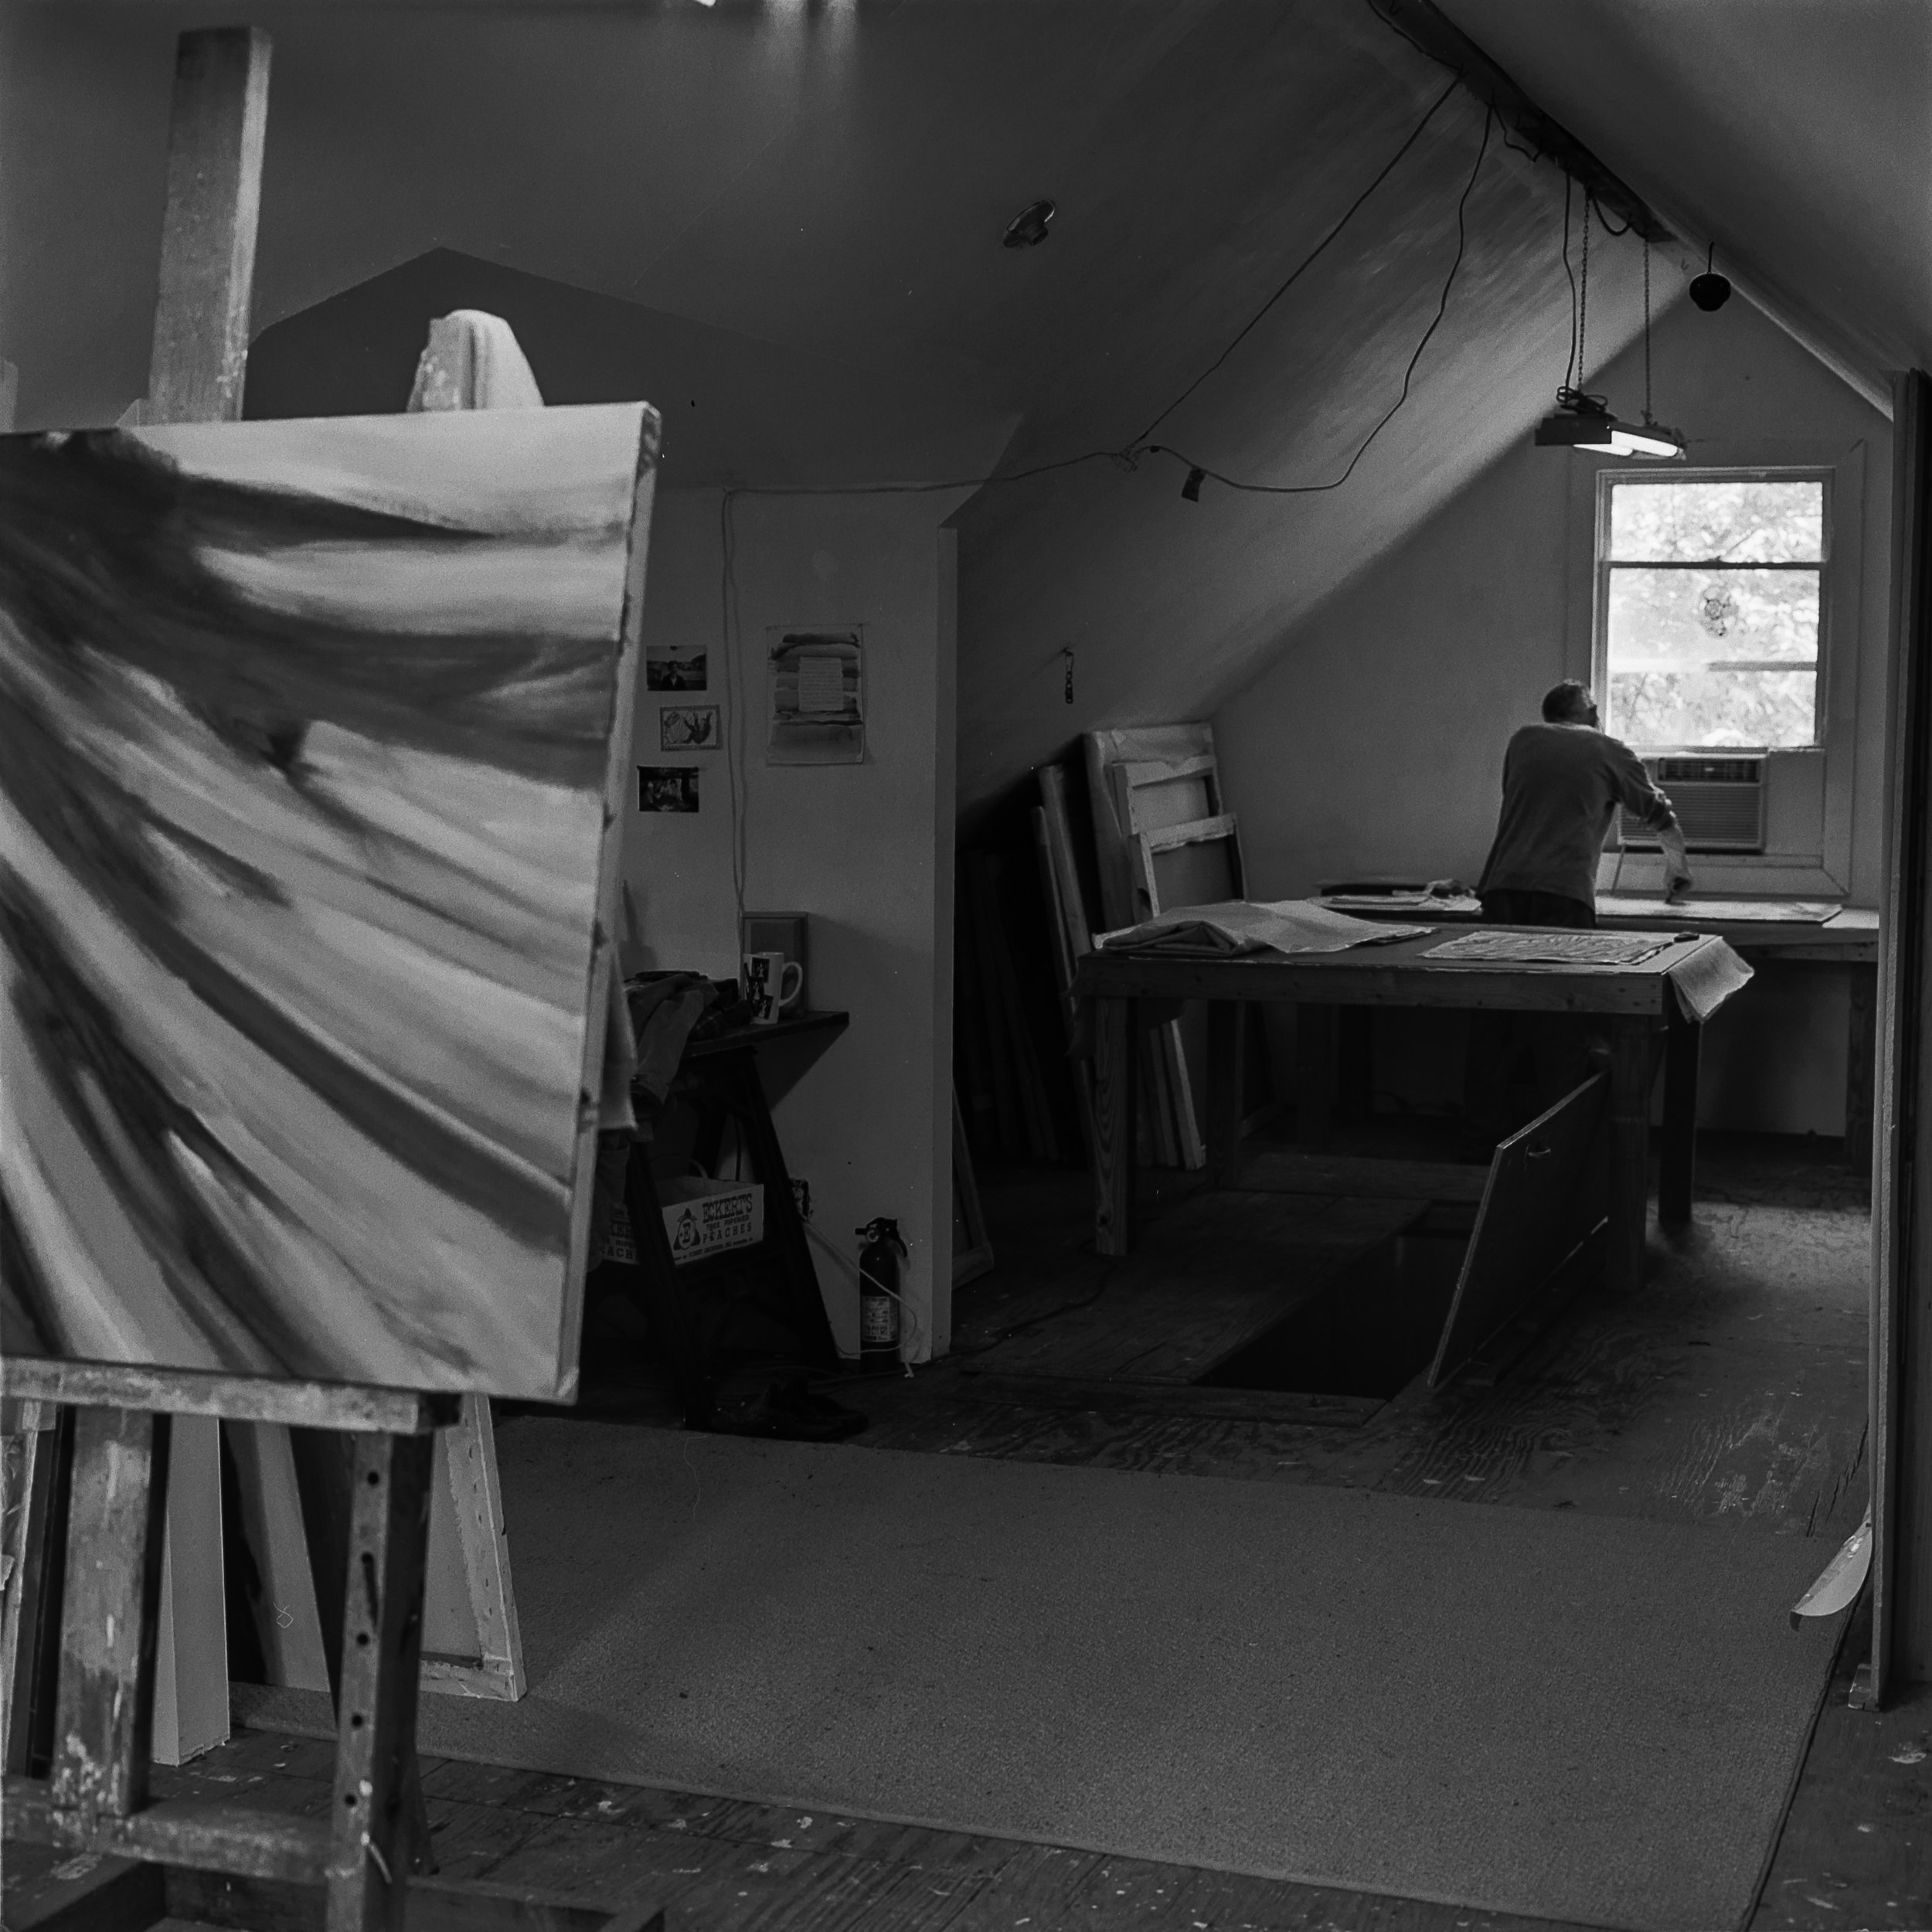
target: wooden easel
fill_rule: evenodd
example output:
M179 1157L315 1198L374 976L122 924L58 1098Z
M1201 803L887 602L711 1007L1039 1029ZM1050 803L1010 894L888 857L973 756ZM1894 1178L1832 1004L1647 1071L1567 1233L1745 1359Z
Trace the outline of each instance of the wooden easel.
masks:
M430 1495L438 1430L456 1421L459 1399L444 1395L53 1360L16 1358L0 1364L0 1395L75 1408L53 1761L47 1779L8 1777L4 1791L9 1833L16 1838L107 1856L33 1916L15 1913L15 1932L54 1922L75 1932L117 1932L176 1915L233 1926L316 1925L338 1932L542 1928L543 1932L645 1932L663 1922L655 1907L623 1909L413 1874L412 1784ZM351 1441L353 1473L343 1587L336 1770L331 1815L319 1820L195 1801L149 1802L148 1785L170 1436L175 1415L343 1432Z

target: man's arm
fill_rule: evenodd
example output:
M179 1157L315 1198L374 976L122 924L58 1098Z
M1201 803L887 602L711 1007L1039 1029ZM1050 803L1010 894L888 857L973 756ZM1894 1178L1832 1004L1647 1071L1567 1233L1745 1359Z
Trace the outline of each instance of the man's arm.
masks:
M1641 824L1657 834L1665 855L1664 898L1671 903L1682 900L1694 884L1682 829L1668 798L1655 784L1640 760L1624 745L1615 743L1616 787L1620 802L1639 817Z

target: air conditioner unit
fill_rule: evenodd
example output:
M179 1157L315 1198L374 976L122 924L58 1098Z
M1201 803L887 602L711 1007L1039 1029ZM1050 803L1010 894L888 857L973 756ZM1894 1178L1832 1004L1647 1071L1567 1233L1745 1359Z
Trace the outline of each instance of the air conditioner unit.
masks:
M1764 849L1764 757L1761 755L1710 757L1682 755L1648 757L1642 760L1658 787L1670 798L1690 851L1760 853ZM1658 837L1626 810L1620 815L1620 836L1625 849L1658 850Z

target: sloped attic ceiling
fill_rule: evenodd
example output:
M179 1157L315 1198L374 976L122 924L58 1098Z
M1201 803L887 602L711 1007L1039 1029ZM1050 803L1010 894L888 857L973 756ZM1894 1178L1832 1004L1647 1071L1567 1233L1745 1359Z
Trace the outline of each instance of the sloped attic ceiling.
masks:
M1553 116L1699 247L1715 241L1719 263L1872 377L1901 368L1932 366L1932 7L1922 0L1436 0L1440 9Z
M111 420L143 386L152 308L174 35L214 18L261 22L277 40L255 313L263 329L423 260L461 257L628 305L714 373L762 343L767 372L821 366L858 418L923 393L952 425L1022 423L1007 466L1121 447L1201 370L1406 140L1448 77L1359 0L736 0L349 8L80 2L0 14L0 352L20 365L26 423ZM1180 471L1155 458L1128 475L1101 461L1036 485L986 491L962 515L961 797L987 798L1085 725L1199 712L1253 674L1297 616L1445 498L1547 404L1568 340L1567 291L1556 256L1561 178L1492 142L1467 206L1468 254L1409 399L1344 489L1316 498L1178 498ZM1482 110L1458 91L1321 260L1159 435L1231 474L1291 482L1332 478L1396 394L1455 253L1454 208L1481 138ZM1535 92L1537 46L1559 67L1572 18L1612 15L1625 2L1458 0L1471 32L1504 22L1523 40L1492 49ZM1636 324L1637 251L1599 238L1590 311L1592 366L1628 341ZM1634 3L1673 76L1711 59L1702 36L1665 32L1703 7ZM855 438L825 474L869 460L948 468L957 441L913 436L888 451ZM1046 247L1009 252L997 240L1012 213L1043 192L1061 209ZM753 481L771 454L724 437L698 468ZM1806 44L1802 85L1831 104L1832 46ZM1077 706L1060 704L1062 645L1077 648ZM1826 123L1793 82L1788 110L1808 130ZM1750 14L1787 0L1708 0Z

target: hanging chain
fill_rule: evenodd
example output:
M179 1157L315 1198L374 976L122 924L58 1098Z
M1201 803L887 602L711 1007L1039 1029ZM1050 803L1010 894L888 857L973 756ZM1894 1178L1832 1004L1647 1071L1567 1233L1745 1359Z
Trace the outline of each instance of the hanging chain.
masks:
M1585 341L1586 337L1590 219L1593 202L1587 192L1583 220L1580 294L1578 305L1577 334L1577 345L1576 387L1580 391L1586 379Z
M1643 240L1643 307L1645 383L1644 420L1647 424L1653 420L1651 378L1651 244L1647 235Z

